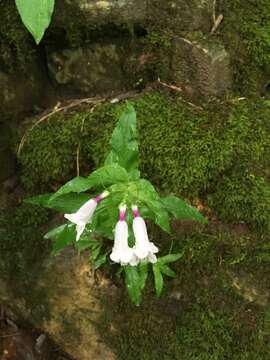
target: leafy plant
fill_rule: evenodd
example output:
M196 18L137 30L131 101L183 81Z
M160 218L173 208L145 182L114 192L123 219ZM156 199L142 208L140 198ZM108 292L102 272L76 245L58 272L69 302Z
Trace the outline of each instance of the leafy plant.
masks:
M36 44L39 44L43 37L46 29L47 29L51 21L52 16L54 7L55 0L15 0L17 8L21 17L23 23L35 39Z
M103 166L93 172L87 177L76 177L64 185L55 193L36 196L25 200L29 203L40 205L65 213L65 217L72 223L62 225L46 234L45 238L53 239L53 254L70 244L74 244L79 251L90 249L95 270L108 261L108 255L111 251L106 240L114 240L114 246L109 258L123 267L126 286L131 299L136 305L141 302L142 291L145 286L149 269L149 263L151 263L155 282L156 294L160 296L163 286L163 276L175 277L175 272L167 265L181 258L182 254L169 254L157 259L155 255L159 249L149 240L144 219L151 220L166 232L170 232L170 218L187 219L206 222L205 218L194 208L175 196L161 197L149 181L140 177L139 164L139 153L136 128L136 114L132 105L128 103L125 108L112 135L110 144L111 148ZM90 190L99 195L92 198L85 192Z

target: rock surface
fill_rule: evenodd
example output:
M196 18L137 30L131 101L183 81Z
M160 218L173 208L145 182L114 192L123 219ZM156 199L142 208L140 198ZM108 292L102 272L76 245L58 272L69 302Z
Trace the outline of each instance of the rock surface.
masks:
M44 73L44 69L36 64L30 65L25 75L18 71L12 73L8 73L0 70L0 114L4 114L6 118L19 120L18 116L28 111L32 111L47 101L49 85Z
M68 353L75 358L81 360L102 360L106 359L111 360L115 358L113 354L102 341L97 329L97 325L100 321L102 315L100 303L105 295L105 289L111 293L113 289L107 281L99 278L98 285L95 275L90 269L87 255L83 256L76 255L73 250L67 249L59 255L48 260L44 265L41 272L37 274L32 274L32 280L28 276L29 282L18 285L13 289L11 284L8 288L2 281L0 288L0 302L9 304L10 309L21 318L22 316L36 328L49 335ZM18 295L18 286L21 286L20 295ZM10 305L10 299L14 300Z
M174 48L172 56L172 78L181 85L188 85L195 89L197 95L210 96L221 96L232 87L232 74L230 64L230 59L229 55L222 45L222 44L205 40L197 41L191 41L187 39L179 37L174 38Z

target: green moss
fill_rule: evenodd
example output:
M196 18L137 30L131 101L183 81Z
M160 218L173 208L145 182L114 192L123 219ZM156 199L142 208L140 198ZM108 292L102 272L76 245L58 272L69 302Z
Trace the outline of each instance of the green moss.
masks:
M1 0L0 3L0 11L1 15L0 28L0 60L5 67L9 70L13 70L15 66L20 70L25 71L26 65L30 63L36 55L36 51L33 40L28 32L22 23L18 12L15 5L15 1Z
M190 199L200 196L206 198L208 194L216 194L217 199L225 199L228 205L220 212L218 204L211 203L224 220L243 220L241 216L236 217L230 213L231 200L235 204L235 212L242 213L241 201L232 200L237 198L241 179L236 180L235 185L229 186L230 178L235 179L235 171L262 177L259 188L266 194L266 180L270 173L269 152L270 154L269 124L270 108L267 102L260 101L235 105L208 104L204 111L198 112L179 98L172 98L156 93L150 93L141 97L134 103L137 111L142 175L148 178L162 191L178 193ZM81 174L87 174L102 163L109 148L109 142L112 131L123 105L104 104L97 107L93 114L85 111L55 116L35 127L28 135L20 159L23 183L30 190L36 192L52 190L76 175L76 162L78 145L80 144L80 162ZM254 199L251 195L245 202L245 211L250 214L247 219L256 218L255 223L261 226L266 226L267 220L264 214L258 215L266 209L256 201L251 207L247 207ZM241 196L248 196L247 191L243 191ZM83 121L83 130L80 129ZM243 182L243 188L247 183Z
M131 305L127 298L119 288L119 297L113 301L109 298L104 299L104 315L102 321L101 333L105 342L111 346L119 359L134 359L153 360L164 359L171 360L246 359L268 359L270 351L269 342L269 309L260 305L261 299L268 296L268 288L267 277L269 273L261 265L255 268L250 264L255 260L254 249L254 241L260 241L254 234L250 233L246 230L230 229L219 224L205 228L199 228L182 223L178 231L169 239L167 235L162 241L173 240L173 252L183 251L183 258L173 266L177 274L176 280L167 280L165 290L160 299L155 299L153 290L150 285L152 278L150 277L142 304L139 308ZM251 301L246 298L247 291L254 295ZM240 255L245 251L246 257L239 261ZM241 275L240 284L234 285ZM263 274L265 279L261 281Z
M235 223L244 222L254 227L259 230L270 231L270 184L262 177L256 176L251 173L236 173L224 178L220 183L216 192L208 196L208 203L217 213L221 219Z
M48 254L49 246L48 242L42 239L42 230L41 226L48 220L48 211L42 208L23 204L11 209L0 212L0 250L1 254L0 267L1 278L18 279L22 280L29 278L29 272L39 265L41 260Z
M259 2L244 2L240 0L229 0L221 6L220 11L224 16L224 20L220 27L222 38L228 49L231 55L235 76L235 90L242 95L255 95L262 91L262 86L269 82L270 46L270 5L268 0L263 0Z

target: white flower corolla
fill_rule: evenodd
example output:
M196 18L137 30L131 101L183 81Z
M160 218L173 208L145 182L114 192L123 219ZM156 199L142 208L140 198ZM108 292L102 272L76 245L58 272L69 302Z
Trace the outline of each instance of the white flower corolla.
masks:
M93 215L97 206L100 201L109 195L109 191L106 191L99 195L95 198L91 199L84 204L84 205L79 208L77 212L69 214L65 214L64 217L73 223L76 224L76 241L78 241L84 230L87 223L91 223Z
M146 260L154 264L157 260L155 253L157 253L159 250L153 243L149 241L146 225L144 220L139 214L138 208L137 206L133 206L132 208L134 216L133 223L133 230L135 238L135 242L134 251L135 254L139 260Z
M137 265L138 261L134 253L133 249L129 247L128 242L128 225L125 220L126 206L122 204L119 208L120 211L119 216L119 220L116 225L115 228L114 245L112 251L110 255L110 259L116 263L120 263L122 265L129 265L133 266Z

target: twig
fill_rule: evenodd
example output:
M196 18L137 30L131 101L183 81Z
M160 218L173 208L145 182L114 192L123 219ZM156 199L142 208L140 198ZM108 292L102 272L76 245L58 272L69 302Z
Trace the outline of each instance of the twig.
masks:
M223 19L223 15L221 14L217 17L216 21L213 26L211 30L211 34L213 34L217 29L221 23Z
M81 175L80 174L80 141L79 141L76 154L76 164L77 176ZM81 131L82 134L82 132L84 127L85 117L83 117L80 131ZM99 103L97 103L93 105L90 111L90 113L93 113L95 109L98 104Z
M223 15L221 14L218 15L218 17L216 17L216 0L213 0L213 6L212 11L213 11L212 13L213 25L211 29L211 34L215 34L214 33L217 29L221 23L223 19Z
M21 335L21 333L19 332L17 332L15 333L3 335L0 335L0 338L4 338L11 337L19 335Z
M43 116L33 124L31 128L26 131L21 140L18 148L17 155L19 158L22 149L24 145L28 134L38 125L42 122L46 120L57 113L75 107L84 103L91 103L96 104L102 101L104 101L104 99L92 98L85 98L83 99L75 100L71 103L65 106L59 107L59 103L56 105L52 111Z
M159 83L165 87L166 87L175 91L179 92L183 92L183 89L174 85L168 84L165 83L160 80L160 78L158 78L158 83Z
M216 0L213 0L212 11L213 11L212 16L213 20L213 24L217 23L216 22Z
M183 90L183 89L178 87L174 85L167 84L161 81L159 77L158 79L158 83L162 84L161 85L174 91L181 92L182 94ZM184 102L195 109L195 110L199 111L203 111L204 109L200 106L194 104L190 102L185 100L182 97L182 101Z

